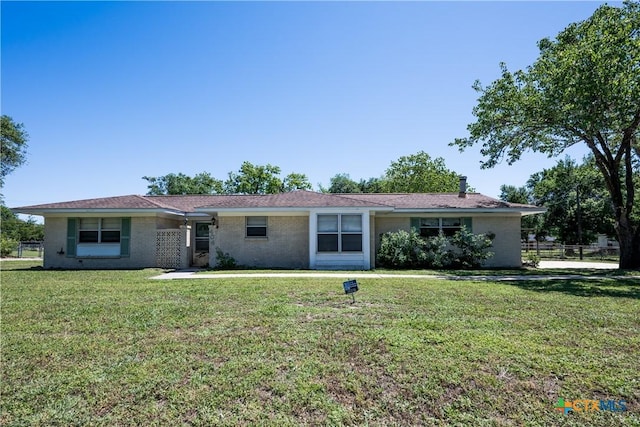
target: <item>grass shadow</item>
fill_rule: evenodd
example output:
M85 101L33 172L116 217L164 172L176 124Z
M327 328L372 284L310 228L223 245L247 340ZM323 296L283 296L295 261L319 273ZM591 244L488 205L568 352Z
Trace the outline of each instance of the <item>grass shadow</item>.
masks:
M640 299L640 281L636 278L622 278L612 279L604 277L603 278L587 280L581 279L559 279L537 280L524 280L508 282L509 285L515 286L529 291L538 292L554 292L583 297L606 297L623 298Z
M3 268L3 271L46 271L43 266L25 266L27 267L21 267L11 268L5 269L7 268Z

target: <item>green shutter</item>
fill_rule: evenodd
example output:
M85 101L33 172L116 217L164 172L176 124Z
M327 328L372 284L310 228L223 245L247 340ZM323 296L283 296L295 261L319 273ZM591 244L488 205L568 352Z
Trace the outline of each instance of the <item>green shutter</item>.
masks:
M68 218L67 225L67 230L66 257L75 257L77 252L76 253L77 225L77 219L73 218Z
M462 218L462 223L466 228L469 232L473 232L472 225L472 218L470 217L464 217L466 218Z
M420 229L420 218L410 218L410 226L411 228L415 228L419 233Z
M120 255L123 257L130 257L130 246L131 224L131 218L122 218L121 225L120 248Z

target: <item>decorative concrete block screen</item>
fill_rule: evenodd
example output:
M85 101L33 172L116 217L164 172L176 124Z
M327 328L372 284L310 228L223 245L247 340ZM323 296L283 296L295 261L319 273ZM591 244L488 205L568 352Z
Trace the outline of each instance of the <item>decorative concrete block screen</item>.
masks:
M162 268L181 268L182 251L187 249L182 247L182 230L171 229L157 230L156 247L156 266Z

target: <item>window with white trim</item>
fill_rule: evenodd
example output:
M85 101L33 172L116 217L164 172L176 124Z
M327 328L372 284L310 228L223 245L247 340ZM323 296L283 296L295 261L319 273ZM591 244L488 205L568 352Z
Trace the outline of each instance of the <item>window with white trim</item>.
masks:
M121 218L80 218L79 222L78 243L120 243L121 239Z
M319 214L317 217L317 248L318 252L362 252L362 214Z
M267 216L247 216L246 219L246 237L267 237Z

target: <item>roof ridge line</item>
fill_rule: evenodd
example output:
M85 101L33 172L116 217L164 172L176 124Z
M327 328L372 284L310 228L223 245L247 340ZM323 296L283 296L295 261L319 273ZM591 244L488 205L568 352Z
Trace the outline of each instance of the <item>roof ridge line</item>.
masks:
M141 199L154 205L160 208L167 209L171 209L179 211L183 211L182 210L177 208L177 207L165 204L158 203L157 201L151 199L149 198L154 196L141 195L137 194L133 194L134 197Z
M384 194L382 193L323 193L326 194L331 195L337 197L361 202L365 201L357 198L357 196L350 196L353 194ZM395 207L395 205L391 204L367 201L368 203L372 203L379 206L391 207Z

